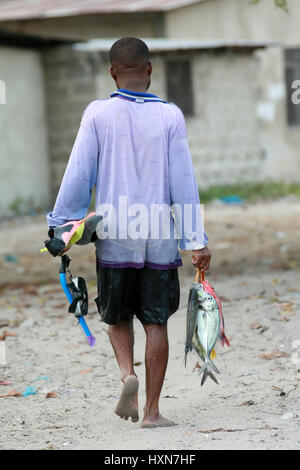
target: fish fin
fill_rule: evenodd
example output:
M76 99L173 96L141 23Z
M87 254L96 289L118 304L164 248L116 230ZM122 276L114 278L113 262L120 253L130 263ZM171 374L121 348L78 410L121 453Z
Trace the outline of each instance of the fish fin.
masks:
M213 375L211 371L207 371L207 374L218 386L219 384L217 380L214 375Z
M219 371L211 359L207 358L207 362L209 365L213 370L215 372L220 375L220 372Z
M217 358L217 356L215 351L214 348L211 352L210 359L212 360Z

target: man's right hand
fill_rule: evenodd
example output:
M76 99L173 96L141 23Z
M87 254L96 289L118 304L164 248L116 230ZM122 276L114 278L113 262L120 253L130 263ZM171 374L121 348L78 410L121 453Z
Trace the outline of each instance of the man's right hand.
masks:
M193 250L192 261L193 266L199 269L203 272L209 269L210 266L211 256L210 250L206 247L203 248L199 250Z

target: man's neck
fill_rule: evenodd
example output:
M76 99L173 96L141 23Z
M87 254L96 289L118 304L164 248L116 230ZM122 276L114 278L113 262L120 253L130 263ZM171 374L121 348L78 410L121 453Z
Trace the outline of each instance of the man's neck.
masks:
M123 81L122 82L118 84L120 89L126 89L126 90L135 92L140 93L147 93L147 87L146 85L139 82L135 82L133 81L129 82Z

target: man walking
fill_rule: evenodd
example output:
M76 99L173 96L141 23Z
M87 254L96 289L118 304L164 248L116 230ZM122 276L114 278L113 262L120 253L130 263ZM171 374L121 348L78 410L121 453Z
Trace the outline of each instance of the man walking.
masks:
M85 111L53 211L48 216L49 226L61 225L68 220L81 219L85 216L90 204L92 188L96 185L96 212L104 217L105 224L104 231L97 230L96 252L98 285L98 296L95 300L101 317L109 326L109 336L121 373L123 388L115 411L120 417L134 422L138 420L138 379L134 370L133 351L134 347L133 320L134 315L142 322L146 335L146 398L142 427L170 426L175 424L159 414L159 400L168 361L167 319L179 308L179 293L178 268L182 263L178 249L178 242L182 250L192 250L192 264L203 271L209 268L211 255L207 247L207 239L201 220L199 196L187 140L185 122L181 111L176 105L167 103L147 91L150 85L152 68L146 43L136 38L122 38L114 43L110 51L110 73L118 88L108 99L92 101Z

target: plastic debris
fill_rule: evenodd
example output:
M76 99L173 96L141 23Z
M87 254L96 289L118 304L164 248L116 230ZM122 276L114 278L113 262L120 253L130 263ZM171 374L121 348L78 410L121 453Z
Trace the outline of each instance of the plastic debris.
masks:
M18 261L17 257L12 254L8 254L4 256L4 260L7 262L18 263Z
M286 233L281 231L277 231L275 234L275 237L279 239L287 238L286 237Z
M233 204L242 205L244 202L245 201L238 196L236 195L228 195L230 196L225 196L220 198L221 201L227 204Z
M0 385L7 386L11 384L12 383L7 381L1 380L0 381Z
M294 417L292 416L294 416L292 412L288 412L284 414L281 416L282 421L283 420L288 420L292 418Z
M26 397L30 395L35 395L37 391L36 388L36 387L31 386L27 386L25 390L26 391L21 394L25 397Z
M25 272L25 268L24 268L20 266L19 266L17 267L16 268L16 272L19 274L24 274Z
M252 372L248 372L242 375L242 376L246 376L244 377L249 376L255 375L260 373L257 371L250 371Z
M36 321L35 319L31 317L32 318L27 318L20 326L21 329L30 329L35 325Z

